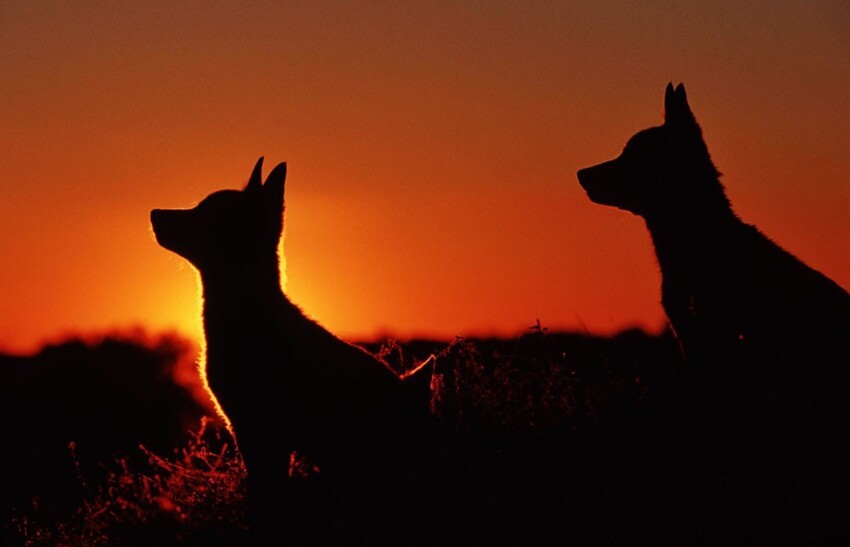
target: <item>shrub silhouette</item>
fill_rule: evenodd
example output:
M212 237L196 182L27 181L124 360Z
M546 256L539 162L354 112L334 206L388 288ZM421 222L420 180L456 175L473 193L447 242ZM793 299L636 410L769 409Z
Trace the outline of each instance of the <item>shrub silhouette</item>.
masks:
M599 459L598 455L615 444L598 441L619 435L620 425L662 392L679 365L676 343L669 334L654 336L631 330L611 338L572 334L531 332L517 339L458 339L451 343L424 340L363 344L402 371L434 354L439 354L433 405L443 423L470 446L469 465L459 475L459 483L449 491L408 492L392 501L405 507L411 496L424 496L457 512L453 517L440 521L435 510L432 526L445 531L447 537L474 544L568 541L577 544L604 541L624 532L607 493L619 494L631 485L622 479L631 472L632 458L618 452ZM111 455L118 445L103 437L102 479L94 480L85 471L86 489L74 469L74 460L64 444L51 445L68 476L62 483L76 499L85 498L74 513L57 514L40 505L38 510L17 511L11 532L16 543L109 545L117 542L164 545L192 543L241 544L252 539L245 520L244 471L221 422L203 423L199 433L184 434L181 451L148 448L170 446L171 434L167 427L149 438L142 451L129 437L118 458ZM128 352L158 355L164 362L154 370L167 370L174 354L141 346ZM457 525L466 528L465 536L454 536ZM111 353L120 358L124 350ZM198 421L188 428L196 431Z
M87 493L78 479L80 473L94 489L107 477L103 465L119 453L131 461L140 460L139 443L166 455L185 441L186 432L210 411L185 388L173 382L173 373L183 360L192 358L188 344L173 335L144 341L111 336L91 341L75 339L45 347L35 355L28 357L0 355L0 409L6 424L0 440L0 509L6 514L27 510L35 500L42 514L58 519L77 507ZM73 446L79 467L75 466L69 446Z

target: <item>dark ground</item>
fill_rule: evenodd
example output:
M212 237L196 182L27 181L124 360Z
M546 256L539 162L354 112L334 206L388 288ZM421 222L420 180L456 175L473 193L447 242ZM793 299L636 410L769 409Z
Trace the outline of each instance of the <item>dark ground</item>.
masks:
M0 356L0 407L5 421L0 454L0 509L5 515L0 544L158 544L181 543L238 544L247 540L242 469L227 433L218 422L201 420L213 412L190 378L194 352L190 344L173 336L131 338L107 337L91 341L69 340L28 357ZM460 517L477 543L617 543L654 534L632 526L647 520L638 490L655 480L646 463L651 456L633 452L636 435L657 435L658 405L674 387L681 364L676 343L668 333L657 336L633 330L606 338L533 329L515 339L458 339L452 342L423 340L363 344L402 371L433 354L437 356L431 405L444 426L468 447L463 489L473 492Z

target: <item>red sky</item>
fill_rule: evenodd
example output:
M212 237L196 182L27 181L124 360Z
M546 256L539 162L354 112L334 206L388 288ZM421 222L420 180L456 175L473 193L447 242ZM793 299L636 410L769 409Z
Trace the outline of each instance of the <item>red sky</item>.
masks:
M589 203L575 180L576 169L614 157L632 133L661 121L664 84L683 81L737 212L785 247L846 287L850 287L850 183L850 11L844 2L481 2L298 2L219 5L211 2L137 2L73 5L63 2L2 2L0 13L0 349L24 351L64 334L141 325L154 330L176 329L198 337L197 288L192 268L153 242L147 215L153 207L188 207L216 189L242 187L257 157L288 162L286 236L288 295L309 314L343 337L515 333L539 320L551 328L610 332L633 324L656 330L664 321L658 298L660 278L645 227L637 217Z

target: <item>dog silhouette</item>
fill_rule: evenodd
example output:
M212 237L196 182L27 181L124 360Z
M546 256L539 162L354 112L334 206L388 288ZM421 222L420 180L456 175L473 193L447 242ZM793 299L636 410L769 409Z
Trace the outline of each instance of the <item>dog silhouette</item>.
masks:
M662 273L662 305L686 357L689 386L677 411L687 414L688 427L701 427L706 444L711 437L720 453L707 449L727 469L731 495L738 497L732 515L743 515L757 538L835 539L848 533L841 513L847 506L826 499L847 499L838 484L845 484L850 354L850 296L840 286L777 245L755 228L741 221L732 209L682 86L666 85L664 124L635 133L617 159L577 171L579 182L593 202L624 209L645 219Z
M280 284L278 245L282 234L286 164L278 164L262 183L260 157L244 190L224 190L212 193L191 210L152 210L151 221L158 244L188 260L199 271L203 289L203 322L206 344L206 357L203 371L206 383L229 420L248 474L248 494L256 525L266 540L320 541L322 534L350 534L354 537L392 537L411 523L417 492L408 492L409 483L427 475L428 455L436 432L428 407L427 370L405 381L362 348L346 343L309 318L283 294ZM313 477L303 478L295 464L305 459Z

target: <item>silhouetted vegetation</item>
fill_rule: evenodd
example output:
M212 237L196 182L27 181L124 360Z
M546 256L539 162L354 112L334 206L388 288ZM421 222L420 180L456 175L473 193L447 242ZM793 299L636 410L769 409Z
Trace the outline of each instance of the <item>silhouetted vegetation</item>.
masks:
M612 337L602 337L573 333L549 333L535 328L515 339L489 338L458 338L451 342L415 340L407 343L361 344L379 354L399 371L408 370L431 355L436 357L432 407L443 423L460 432L464 438L510 441L552 441L572 432L599 427L632 411L647 397L667 386L681 364L675 341L669 333L654 337L638 330L629 330Z
M133 467L147 461L140 445L157 454L171 455L176 447L186 443L189 429L197 429L202 417L211 414L209 407L187 386L178 384L174 378L184 378L192 367L193 351L188 343L173 335L153 339L111 337L90 341L76 339L44 347L38 354L28 357L0 356L0 409L5 423L0 439L0 510L11 517L4 519L3 537L13 536L20 531L32 530L32 514L42 523L58 521L66 518L114 474L119 463Z
M227 432L219 423L202 417L211 413L186 387L174 383L175 371L194 360L191 346L173 337L142 341L108 338L88 343L77 340L45 348L33 357L0 357L4 414L9 425L3 439L2 466L6 485L2 501L10 516L4 540L29 544L109 544L242 543L248 536L244 498L244 470ZM609 435L642 411L658 392L663 392L679 366L676 344L670 335L654 336L631 330L610 338L547 332L539 327L516 339L457 339L451 343L419 340L401 344L394 342L365 344L401 371L436 354L432 408L441 421L470 446L469 463L456 489L471 500L459 517L480 542L561 537L577 539L591 531L586 516L604 501L590 498L606 494L582 462L601 431ZM432 496L435 503L456 503L439 492L410 494ZM601 462L593 471L609 474Z

